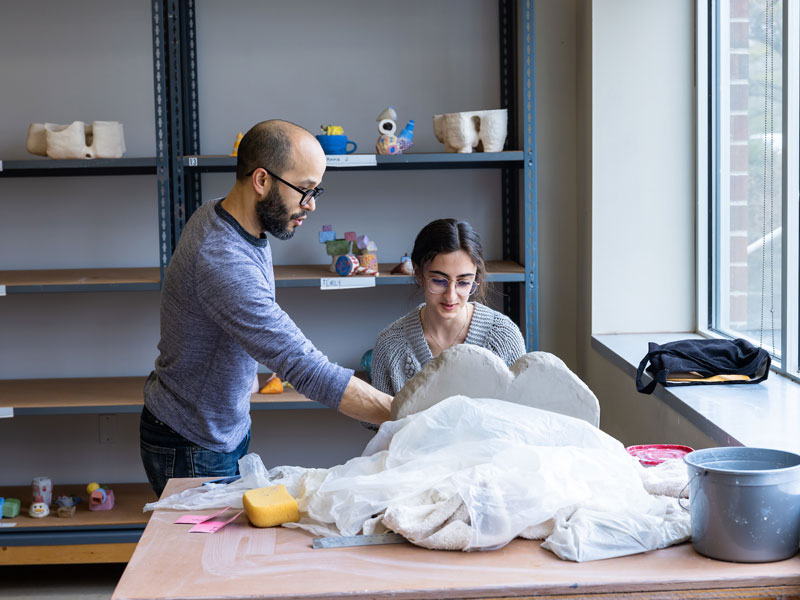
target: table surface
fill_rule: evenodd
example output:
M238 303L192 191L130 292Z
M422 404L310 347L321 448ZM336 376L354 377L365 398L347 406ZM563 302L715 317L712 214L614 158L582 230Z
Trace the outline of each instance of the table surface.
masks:
M173 524L186 511L158 510L153 514L111 600L135 599L278 598L475 598L561 594L641 592L660 590L705 590L789 585L793 593L800 593L800 556L774 563L750 564L729 563L701 557L689 543L627 557L582 563L563 561L540 547L540 542L518 539L498 551L468 553L426 550L409 543L327 549L312 549L313 536L301 530L280 527L260 529L250 526L244 514L215 534L188 533L189 525ZM200 484L204 479L172 479L163 494L169 495ZM212 509L197 514L213 514Z

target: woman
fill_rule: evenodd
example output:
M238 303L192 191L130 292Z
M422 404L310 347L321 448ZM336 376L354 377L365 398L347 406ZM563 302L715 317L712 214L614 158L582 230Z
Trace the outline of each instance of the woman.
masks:
M411 256L416 278L424 293L425 302L381 332L375 346L371 372L373 385L378 389L393 396L427 363L446 349L462 343L478 345L490 350L510 366L525 352L525 344L518 327L507 317L483 304L486 294L484 261L479 236L467 222L450 219L439 219L428 224L418 233Z

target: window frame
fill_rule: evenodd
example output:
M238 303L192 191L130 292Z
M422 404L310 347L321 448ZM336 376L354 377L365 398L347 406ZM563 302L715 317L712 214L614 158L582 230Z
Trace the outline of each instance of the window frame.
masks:
M718 27L721 0L698 0L696 7L695 81L696 89L697 195L696 236L697 259L696 276L697 302L697 332L708 337L731 337L713 326L714 315L726 308L714 305L714 289L720 289L722 274L715 273L714 267L724 250L714 246L724 225L725 214L717 215L715 209L726 178L713 176L720 172L721 156L716 145L726 124L720 121L721 89L717 72L722 44L726 36ZM781 303L782 317L779 346L781 354L780 358L773 357L773 369L800 382L800 273L800 184L800 74L800 0L783 0L782 101L782 189L780 198L782 218L783 251L780 264L782 275Z

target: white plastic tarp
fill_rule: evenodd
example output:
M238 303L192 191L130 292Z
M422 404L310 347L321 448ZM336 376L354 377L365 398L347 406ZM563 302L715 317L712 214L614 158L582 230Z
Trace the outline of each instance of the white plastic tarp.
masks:
M422 412L383 425L361 456L327 470L280 466L268 471L253 453L240 460L241 480L226 486L216 485L193 489L145 506L145 510L156 508L198 509L214 506L241 506L241 496L245 490L283 483L298 501L302 520L294 525L320 536L349 535L395 530L416 544L431 548L481 550L498 549L518 536L546 539L543 546L564 559L583 561L642 552L687 540L690 532L688 513L680 510L674 497L649 495L642 482L644 468L626 452L621 443L582 420L495 399L474 399L455 395Z

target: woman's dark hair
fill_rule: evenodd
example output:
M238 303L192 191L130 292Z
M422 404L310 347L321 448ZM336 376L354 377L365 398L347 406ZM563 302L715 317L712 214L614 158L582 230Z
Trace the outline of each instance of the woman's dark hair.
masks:
M444 254L464 250L476 266L476 282L480 284L472 298L482 303L486 300L485 266L482 247L479 235L467 222L450 218L436 220L429 223L420 231L415 240L411 258L418 280L421 279L424 266L440 254Z

